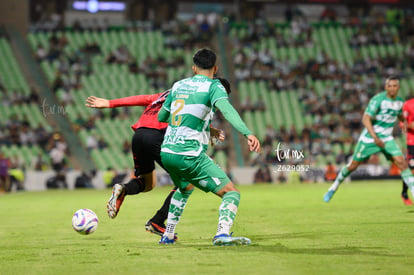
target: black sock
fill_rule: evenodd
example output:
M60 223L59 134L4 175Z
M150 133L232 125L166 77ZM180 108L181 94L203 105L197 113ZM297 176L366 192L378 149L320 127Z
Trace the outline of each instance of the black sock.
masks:
M403 189L402 187L402 193L403 195L407 195L408 187L403 181L402 185Z
M169 194L165 200L162 206L157 212L157 213L149 220L159 225L164 225L164 223L168 216L170 201L171 203L171 199L174 193L177 189L177 187L175 187Z
M144 180L141 178L134 178L124 185L126 191L126 195L134 195L138 194L144 190L146 186Z

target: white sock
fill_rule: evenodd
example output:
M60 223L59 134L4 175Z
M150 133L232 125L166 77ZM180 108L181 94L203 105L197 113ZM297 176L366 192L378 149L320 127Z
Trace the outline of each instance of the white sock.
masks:
M336 191L339 186L340 182L336 180L335 180L329 189L331 191Z
M220 222L218 225L218 227L216 235L225 234L230 235L230 231L231 225L229 224L225 224L227 223Z
M339 186L343 181L350 173L347 166L344 166L340 171L335 179L334 183L333 183L329 189L331 191L336 191Z
M175 230L176 224L167 224L166 229L163 235L163 236L167 236L169 240L174 239Z

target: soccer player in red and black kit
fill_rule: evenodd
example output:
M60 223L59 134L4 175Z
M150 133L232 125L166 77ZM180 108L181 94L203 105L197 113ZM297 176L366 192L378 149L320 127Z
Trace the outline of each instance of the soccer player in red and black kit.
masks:
M406 134L407 154L407 159L408 165L412 172L414 172L414 98L409 100L404 103L403 108L403 114L406 121ZM408 189L407 185L403 182L402 186L403 186L401 197L405 205L412 205L412 202L407 193Z
M112 190L112 194L107 204L107 213L110 218L115 218L126 195L135 195L144 192L152 191L156 184L155 161L165 170L164 166L161 162L160 153L161 146L168 123L159 122L157 116L170 90L164 92L150 95L140 95L110 100L93 96L88 97L86 106L93 108L110 108L130 106L146 106L145 110L137 122L131 127L135 132L132 139L132 149L135 169L134 173L136 177L124 184L115 184ZM168 211L171 198L177 188L175 187L166 198L162 206L157 212L145 225L146 230L161 236L165 230L165 221L168 215ZM218 129L211 128L211 136L216 138L222 142L224 139L224 132ZM225 79L219 78L228 93L232 92L231 91L229 82Z

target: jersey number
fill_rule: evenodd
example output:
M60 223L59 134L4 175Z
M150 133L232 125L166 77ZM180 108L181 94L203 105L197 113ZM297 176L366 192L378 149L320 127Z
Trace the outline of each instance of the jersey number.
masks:
M177 108L172 114L172 119L171 124L174 126L179 126L181 123L182 117L181 115L177 115L184 107L185 102L183 99L179 99L175 101L174 102L174 106L178 107Z

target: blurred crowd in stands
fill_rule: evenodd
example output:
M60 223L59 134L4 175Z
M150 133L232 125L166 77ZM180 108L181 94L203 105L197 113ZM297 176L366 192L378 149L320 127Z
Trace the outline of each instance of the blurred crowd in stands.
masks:
M129 68L129 73L143 73L154 89L164 89L170 85L167 81L167 69L172 67L176 69L185 65L184 60L184 55L191 55L193 50L198 47L202 46L210 45L211 41L211 37L216 27L217 16L215 13L211 15L201 14L188 21L176 20L172 20L158 27L153 24L132 25L126 28L127 31L149 31L160 30L163 35L165 48L184 50L180 54L168 59L162 56L147 56L143 62L138 62L136 57L131 54L130 45L121 45L115 48L105 57L105 61L109 64L117 65L122 64L127 64ZM96 55L103 55L99 43L95 42L86 44L72 53L66 53L65 48L68 44L68 39L64 33L58 35L53 31L49 39L49 46L46 50L43 45L38 45L35 53L36 59L40 62L45 60L52 63L57 62L57 68L55 77L52 86L53 91L57 91L62 88L65 92L82 88L81 75L88 75L92 73L91 59ZM83 26L79 24L74 24L73 31L117 31L115 30L110 30L109 27ZM56 26L55 31L61 30Z
M51 85L54 92L62 89L67 92L73 89L75 90L82 87L81 80L81 75L89 75L92 71L91 62L91 58L95 55L100 53L100 46L96 43L89 43L72 53L68 54L65 52L65 48L68 44L68 40L64 33L58 37L56 34L52 34L49 39L49 46L46 50L42 45L38 45L35 54L36 59L38 62L47 61L51 63L57 63L57 69L55 73L55 77Z
M273 179L268 165L278 163L274 149L279 143L290 149L302 150L306 158L289 163L316 163L319 156L330 157L329 170L332 175L332 165L344 164L352 152L352 146L362 130L361 116L371 96L382 90L382 78L391 74L409 78L414 68L414 25L411 17L400 10L391 9L385 14L370 14L366 11L351 11L348 21L338 23L335 11L329 8L325 9L320 17L321 22L335 22L334 27L354 27L348 43L355 53L353 62L340 63L318 45L319 41L314 34L318 24L311 23L301 10L289 6L285 13L286 23L277 26L262 19L238 23L231 18L225 27L230 33L232 28L243 29L243 35L231 35L232 62L234 91L240 82L265 81L269 90L274 92L289 91L297 93L305 114L311 116L311 121L299 132L295 126L275 128L271 125L267 126L265 135L262 139L264 149L262 155L252 157L250 164L259 166L256 176L258 182L266 182ZM144 74L152 89L159 92L169 87L167 69L187 71L185 57L191 55L194 49L206 45L211 45L218 21L216 13L198 15L188 21L173 20L157 26L149 22L125 26L128 31L146 31L161 30L165 48L179 51L169 58L149 55L141 62L133 55L129 45L119 45L105 56L98 42L88 43L71 52L65 50L70 42L63 32L58 35L56 31L61 30L60 24L43 25L33 30L42 30L43 26L52 31L47 49L40 44L33 53L38 63L47 62L57 64L54 78L50 86L54 92L63 91L62 104L69 105L74 103L73 94L82 87L82 77L100 73L93 70L92 60L97 56L103 60L105 66L128 65L130 74ZM20 119L12 115L0 127L0 144L5 146L38 145L46 152L49 159L44 159L45 154L39 154L33 161L34 169L41 170L50 165L59 177L67 165L68 149L61 135L48 132L41 126L31 127L26 118ZM75 131L95 129L95 120L107 117L116 120L134 116L126 107L106 113L98 110L85 120L80 116L72 121ZM6 92L0 81L1 92L0 96L1 104L6 106L29 103L40 104L37 92L33 90L28 97L18 92L12 93ZM315 54L307 58L300 56L294 62L287 57L280 59L275 57L269 44L276 40L276 48L287 48L318 49ZM375 57L363 55L362 49L368 46L391 46L398 43L404 47L404 55L379 55ZM249 96L239 103L240 112L265 112L269 103L260 98L253 103ZM110 144L103 137L90 132L85 142L88 151L107 148ZM86 26L78 22L73 27L73 31L116 31L107 26L96 24ZM230 148L229 141L215 145L212 155L222 150L228 157ZM130 155L130 137L125 137L120 151ZM219 114L213 123L214 127L225 128L223 119ZM18 160L8 159L7 167L15 167ZM286 174L279 173L277 182L286 182ZM392 31L388 26L396 26L397 32ZM340 144L339 152L333 148Z
M6 146L15 145L27 145L31 146L36 144L45 149L51 133L48 133L42 125L37 125L39 126L35 128L31 127L26 116L22 120L18 119L16 115L12 115L0 128L0 145Z
M287 129L283 125L276 129L271 125L267 126L265 138L263 138L264 154L252 156L251 165L259 165L256 175L259 179L269 179L268 165L278 163L275 153L276 143L280 143L291 149L303 150L306 160L314 164L318 162L318 157L323 156L325 161L328 159L327 170L332 177L333 165L343 165L352 153L352 146L360 135L362 129L361 118L369 99L375 94L383 90L383 79L390 75L397 75L403 78L412 76L414 61L414 33L411 15L403 16L402 12L396 12L392 15L376 14L372 18L353 16L341 27L352 26L354 32L349 41L349 45L356 52L353 62L341 63L334 59L331 54L321 50L314 56L307 59L300 55L295 63L287 58L279 59L275 57L267 39L275 38L277 48L313 48L319 41L314 35L314 27L308 23L303 13L297 10L286 12L286 25L278 28L262 19L233 25L236 30L231 38L233 48L234 74L236 82L266 81L269 91L290 91L296 93L306 115L311 116L311 121L299 134L294 126ZM385 46L398 44L405 49L403 55L391 54L379 55L375 58L361 54L361 47L372 45ZM266 110L266 105L261 96L253 103L249 96L240 103L240 111L262 112ZM320 20L335 21L334 12L326 11ZM292 160L281 162L287 164L304 163L305 159L297 161ZM281 178L275 180L281 182L285 181L283 173L277 173ZM411 98L414 94L411 90L406 92ZM397 32L391 32L393 26L397 27ZM315 82L319 82L322 89L316 87ZM242 27L246 32L239 32ZM397 136L401 133L397 128ZM333 148L338 145L337 150Z
M177 76L177 80L191 74L191 72L184 59L192 54L195 48L211 44L210 40L217 20L216 16L208 16L200 15L188 21L174 20L157 27L150 23L126 26L122 31L129 31L133 32L140 31L146 32L155 31L162 31L163 45L166 51L176 51L171 55L166 56L160 55L147 55L141 62L133 53L132 45L120 45L115 47L106 55L97 41L88 43L78 49L68 48L70 42L64 31L51 33L48 40L48 48L38 44L34 54L38 63L49 62L55 69L55 77L50 85L53 91L59 94L59 98L63 106L75 104L75 93L82 88L82 77L101 73L93 70L92 60L96 58L102 61L102 66L112 66L127 65L129 74L143 74L152 91L160 92L166 89L171 85L167 78L168 70L175 70L189 73ZM128 119L132 122L137 119L129 108L116 108L106 112L99 110L94 110L90 116L85 119L84 116L79 115L72 121L75 131L87 130L87 135L84 144L90 154L93 150L101 150L110 146L103 136L95 133L96 128L95 121L104 118L109 118L114 121ZM66 186L60 183L60 168L65 164L55 165L55 160L59 163L65 160L59 152L54 152L51 165L57 173L56 177L50 179L50 185ZM110 29L105 27L87 26L76 23L72 30L78 32L91 31L116 32L120 29ZM122 146L117 149L130 158L130 137L126 136L122 142ZM58 25L54 30L59 31ZM143 93L142 89L136 92ZM129 97L132 94L124 94Z
M0 101L2 106L8 107L13 105L14 106L24 104L29 104L33 103L36 104L40 104L39 96L37 91L33 88L31 90L29 94L30 95L26 95L22 92L17 89L11 90L9 90L5 87L0 78Z

